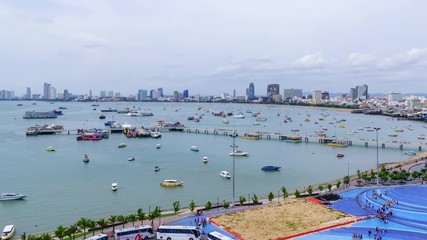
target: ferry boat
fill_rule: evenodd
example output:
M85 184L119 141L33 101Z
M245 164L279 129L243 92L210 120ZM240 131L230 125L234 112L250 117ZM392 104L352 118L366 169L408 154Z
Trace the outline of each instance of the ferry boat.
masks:
M263 167L262 166L261 170L266 171L278 171L281 167L279 166L271 165L267 165Z
M22 199L26 197L26 195L15 193L3 193L0 195L0 199L1 201L10 200L18 200Z
M221 171L219 175L224 178L229 179L232 177L230 175L229 172L225 171Z
M2 240L4 240L11 239L15 233L16 229L15 229L14 225L6 225L3 230L2 235Z
M241 137L244 139L254 140L258 140L261 139L261 134L259 133L246 133Z
M172 187L181 186L183 185L183 181L180 181L172 179L173 180L165 180L161 183L159 184L163 187Z

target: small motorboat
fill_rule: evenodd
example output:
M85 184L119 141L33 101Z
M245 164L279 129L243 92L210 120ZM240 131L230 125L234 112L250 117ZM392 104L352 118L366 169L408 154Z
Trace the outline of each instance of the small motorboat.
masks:
M150 132L150 137L155 138L161 138L161 133L157 132Z
M46 151L51 152L55 151L55 148L53 147L48 147L47 146Z
M341 158L345 156L346 155L340 153L339 155L338 153L336 157L338 158Z
M26 197L26 195L15 193L4 193L0 195L0 201L11 200L18 200L22 199Z
M105 119L107 117L105 115L101 115L100 114L99 119ZM96 109L97 108L94 108L94 112Z
M181 186L183 185L183 181L173 180L164 180L160 185L163 187L170 187Z
M229 172L225 171L221 171L219 175L224 178L229 179L232 177L230 175Z
M120 143L118 146L118 148L122 148L127 147L127 144L125 143Z
M112 183L111 187L112 191L117 191L118 187L118 183Z
M263 167L262 166L261 170L266 171L278 171L281 167L279 166L271 165L267 165Z
M236 151L232 152L228 155L233 156L248 156L249 154L248 152L240 151Z
M83 160L84 163L89 163L90 160L89 159L88 155L86 154L85 153Z
M413 151L407 151L403 153L406 155L411 156L415 156L417 153Z
M208 157L204 157L203 159L203 163L207 163L208 161Z
M161 147L161 145L160 144L156 144L156 149L160 149Z
M127 160L130 161L134 161L135 159L135 157L131 157Z
M2 240L4 240L11 239L15 233L16 229L15 229L14 225L6 225L3 230L2 235Z
M155 173L156 172L160 171L160 167L159 166L155 166L154 169Z
M200 149L196 146L191 146L190 150L196 152L200 151L198 150Z

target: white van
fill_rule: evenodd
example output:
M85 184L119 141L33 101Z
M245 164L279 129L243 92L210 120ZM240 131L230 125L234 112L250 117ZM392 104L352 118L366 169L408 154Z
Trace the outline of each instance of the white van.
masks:
M233 238L231 238L220 233L216 231L211 231L213 232L208 233L207 238L209 240L233 240Z

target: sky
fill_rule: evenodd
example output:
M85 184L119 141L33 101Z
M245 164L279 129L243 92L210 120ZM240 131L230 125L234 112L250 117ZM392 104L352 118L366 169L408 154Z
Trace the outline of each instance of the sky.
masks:
M33 93L42 93L43 82L51 83L60 92L66 89L75 94L85 94L91 90L96 96L102 90L113 90L123 95L136 94L138 89L156 89L162 86L165 94L188 89L190 94L217 95L226 92L232 94L234 88L238 95L244 95L249 83L254 82L257 95L266 95L267 84L278 83L281 88L300 88L307 92L318 90L347 93L351 87L367 84L370 92L427 92L427 1L421 0L260 0L41 0L34 1L19 0L1 0L0 5L0 89L14 90L17 96L25 94L27 87L31 87Z

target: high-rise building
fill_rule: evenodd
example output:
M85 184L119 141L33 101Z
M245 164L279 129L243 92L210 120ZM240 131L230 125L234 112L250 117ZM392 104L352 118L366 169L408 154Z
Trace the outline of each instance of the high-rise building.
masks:
M189 96L189 92L187 89L183 91L183 98L188 98Z
M158 91L153 89L154 90L150 90L150 98L153 100L157 100L159 97Z
M148 95L147 94L147 90L139 89L138 92L137 96L137 100L139 100L139 101L147 99Z
M302 98L302 89L296 89L290 88L292 89L284 89L283 92L283 98L284 100L289 99L293 99L295 97Z
M110 91L112 90L108 91L107 96L107 97L112 98L114 97L114 91Z
M49 96L48 94L49 98L47 99L56 99L57 97L57 91L55 87L50 86L49 89Z
M255 88L253 83L250 83L248 88L246 90L246 97L248 101L256 100L255 99Z
M116 98L120 98L121 97L121 93L119 92L115 92L114 97Z
M329 100L330 96L329 97L329 92L325 91L324 90L321 94L321 99L324 100Z
M163 93L163 88L158 88L157 91L158 91L158 95L159 97L163 97L164 96Z
M26 92L26 97L24 98L29 99L31 99L32 95L31 97L31 88L29 87L27 87Z
M351 88L350 91L350 98L354 99L353 100L357 99L362 100L367 100L369 99L368 90L368 86L365 84L361 86L356 86L355 88Z
M103 91L100 91L100 98L105 98L107 96L107 92L105 90L101 90Z
M173 91L173 101L179 101L180 100L179 96L179 92L177 91Z
M388 95L388 105L392 106L394 105L398 105L399 103L399 102L403 101L403 95L401 93L395 92L389 92Z
M280 93L279 84L268 84L267 89L267 96L268 100L272 100L274 95L279 95Z
M315 104L317 104L321 102L322 96L322 91L320 90L314 90L313 93L312 98L312 102Z
M63 95L64 100L67 101L71 99L71 95L67 89L65 89Z
M45 82L43 88L43 92L44 96L43 94L43 99L50 99L49 92L50 94L50 88L51 84Z

